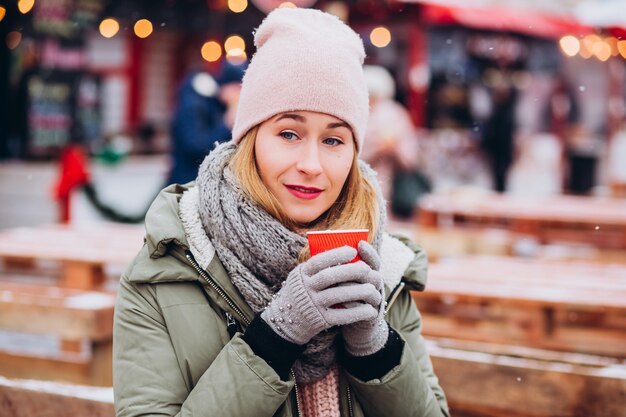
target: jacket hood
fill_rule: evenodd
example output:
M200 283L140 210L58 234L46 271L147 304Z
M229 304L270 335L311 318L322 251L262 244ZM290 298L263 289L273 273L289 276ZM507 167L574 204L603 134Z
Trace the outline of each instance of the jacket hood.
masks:
M168 251L174 245L178 246L185 250L189 250L189 245L187 241L181 221L178 214L178 209L179 201L184 191L188 190L188 185L173 184L167 187L160 192L155 199L148 210L145 221L146 233L146 243L151 258L155 259L165 255Z
M181 221L178 215L178 203L183 192L187 189L187 185L173 184L162 190L157 196L148 210L145 220L146 233L144 246L126 270L125 275L130 281L138 283L150 283L184 281L191 281L198 280L198 274L185 258L185 254L189 249L189 245L183 229Z

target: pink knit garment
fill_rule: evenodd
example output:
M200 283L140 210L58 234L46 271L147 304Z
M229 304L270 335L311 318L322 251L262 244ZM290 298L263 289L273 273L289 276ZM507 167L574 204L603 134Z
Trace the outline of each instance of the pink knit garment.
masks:
M329 373L319 381L299 387L299 393L303 417L340 417L339 392L339 388L338 367L333 367Z
M363 42L357 33L335 16L315 9L291 8L277 8L268 15L256 30L254 40L257 49L244 75L232 135L234 142L238 143L251 128L280 113L298 111L312 111L332 115L348 123L352 129L357 143L357 150L361 149L369 112L369 97L362 66L365 56Z

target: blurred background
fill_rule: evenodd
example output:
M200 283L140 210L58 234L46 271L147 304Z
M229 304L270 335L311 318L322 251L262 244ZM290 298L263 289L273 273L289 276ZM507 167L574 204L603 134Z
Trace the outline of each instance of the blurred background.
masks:
M125 265L141 247L145 211L156 193L169 183L193 180L199 163L216 141L228 140L238 96L238 84L255 49L251 32L274 7L315 7L337 15L359 33L365 44L371 115L362 156L378 171L388 203L392 231L410 236L427 250L432 266L426 291L416 295L434 363L456 416L626 416L626 0L294 0L288 3L277 0L17 0L0 2L0 398L13 405L16 415L37 415L37 407L20 401L29 397L52 407L34 391L53 392L56 403L92 415L111 415L110 332L116 283ZM83 384L108 387L95 392ZM58 380L82 385L69 389Z

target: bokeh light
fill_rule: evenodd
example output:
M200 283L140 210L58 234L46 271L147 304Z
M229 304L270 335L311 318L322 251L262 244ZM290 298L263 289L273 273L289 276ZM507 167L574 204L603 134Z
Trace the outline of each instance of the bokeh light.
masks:
M222 54L222 50L221 46L218 42L214 41L208 41L204 43L201 49L201 54L204 59L209 62L213 62L218 61Z
M571 35L562 37L559 43L562 50L565 55L572 57L579 53L580 49L580 43L578 39Z
M386 47L391 41L391 32L385 27L381 26L373 29L370 35L370 40L374 46L381 48Z
M593 44L592 49L593 54L601 61L607 61L611 56L611 49L610 45L603 40L599 40Z
M244 63L247 59L247 54L242 50L238 49L234 49L226 55L226 60L230 63L234 65L240 65Z
M349 10L348 6L344 3L339 1L331 1L333 2L326 3L323 9L326 12L335 15L343 21L347 23L349 14Z
M120 28L119 24L115 19L111 18L107 18L101 21L99 26L99 30L101 35L106 38L110 38L116 35Z
M619 52L617 47L618 41L618 39L614 37L609 37L605 39L605 41L610 47L612 56L618 56Z
M236 13L240 13L244 11L247 7L248 5L248 1L246 0L228 0L228 7L232 12Z
M617 48L619 52L624 59L626 59L626 40L620 40L617 44Z
M237 55L241 54L245 52L245 42L243 38L237 35L232 35L226 39L224 44L224 48L227 54Z
M0 20L1 22L4 18L6 14L6 9L4 7L0 6Z
M33 0L19 0L17 6L18 6L18 10L23 14L25 14L32 10L34 6L35 1Z
M597 42L601 42L602 40L598 35L594 34L589 34L584 37L580 43L580 56L586 59L591 58L594 54L594 46Z
M153 26L151 22L149 20L145 19L140 19L135 23L134 28L134 32L137 37L141 38L145 38L149 36L153 31Z
M20 43L22 38L22 34L20 32L16 31L12 31L7 34L6 39L6 43L7 47L11 50L15 49Z

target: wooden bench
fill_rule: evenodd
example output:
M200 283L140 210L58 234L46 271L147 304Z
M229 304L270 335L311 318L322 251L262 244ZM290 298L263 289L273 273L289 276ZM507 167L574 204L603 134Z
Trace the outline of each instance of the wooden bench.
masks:
M105 388L69 385L56 382L24 380L16 380L0 377L0 415L15 417L115 417L113 402L113 390L109 387Z
M105 266L110 265L127 265L142 247L144 231L143 226L135 226L105 223L95 223L86 225L47 225L32 227L9 229L0 232L0 257L3 261L5 270L34 268L37 261L45 260L58 262L61 266L59 274L60 285L71 288L90 289L100 288L105 280Z
M597 356L575 354L491 344L440 339L426 341L436 374L447 396L453 417L600 417L626 417L626 363L622 360Z
M621 182L615 181L611 183L610 183L609 187L611 191L611 195L612 197L621 198L626 198L626 182Z
M552 262L503 257L474 256L448 259L442 262L431 263L426 291L412 295L423 316L425 335L479 341L514 344L530 347L605 355L626 358L626 266L620 265Z
M112 384L111 356L112 352L112 335L115 295L110 293L90 291L40 285L29 285L0 281L0 329L9 335L46 335L57 342L45 352L28 352L28 346L4 346L0 352L0 375L13 378L29 378L67 381L75 383L106 386Z
M539 199L524 198L503 194L489 194L427 195L420 199L418 221L421 228L448 228L457 227L480 228L502 228L520 235L532 236L542 243L555 242L574 242L592 244L600 248L619 249L626 249L626 200L620 199L567 196L556 196Z

